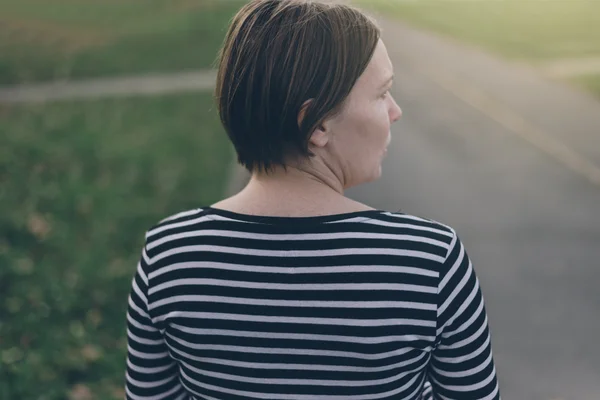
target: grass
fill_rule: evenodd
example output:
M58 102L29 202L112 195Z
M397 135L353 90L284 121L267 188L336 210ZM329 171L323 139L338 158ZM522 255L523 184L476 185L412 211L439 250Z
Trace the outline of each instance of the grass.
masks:
M596 74L583 75L572 79L573 82L583 88L591 91L600 101L600 72Z
M0 399L43 399L47 400L122 399L125 355L125 322L126 300L146 229L165 216L178 211L210 204L222 196L232 149L216 117L210 94L201 93L142 99L135 98L36 105L0 106L0 208L6 212L0 213L0 380Z
M0 213L0 399L78 400L122 399L125 361L125 321L126 301L146 229L163 217L182 210L210 204L222 197L233 151L219 123L209 92L158 97L64 102L49 104L0 106L0 207L8 212ZM0 85L56 79L172 71L211 67L230 18L244 0L0 0Z
M600 56L600 2L595 0L483 0L479 1L463 0L421 0L417 1L381 0L358 0L359 5L370 7L379 12L394 16L411 24L455 37L468 43L476 45L514 59L541 61L552 59L591 56Z
M245 0L100 0L0 0L0 84L10 84L48 80L171 71L212 67L229 21Z

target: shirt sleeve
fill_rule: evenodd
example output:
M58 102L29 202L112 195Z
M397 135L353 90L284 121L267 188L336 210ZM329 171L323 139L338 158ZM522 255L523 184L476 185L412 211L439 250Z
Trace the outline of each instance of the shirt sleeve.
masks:
M429 373L435 399L462 400L498 400L500 396L493 356L487 315L478 279L463 245L454 231L454 237L441 273L438 287L437 338L431 361Z
M145 248L144 249L134 276L128 302L127 321L127 337L126 396L126 400L181 400L186 398L186 393L178 378L177 367L174 360L170 358L164 338L160 331L155 327L148 313L148 302L147 298L149 261Z

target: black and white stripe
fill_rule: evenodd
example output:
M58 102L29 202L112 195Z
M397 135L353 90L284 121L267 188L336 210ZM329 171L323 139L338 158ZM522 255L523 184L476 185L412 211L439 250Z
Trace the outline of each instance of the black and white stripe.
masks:
M146 234L146 243L132 283L127 319L128 349L126 388L127 399L267 399L290 400L468 399L500 399L484 303L478 281L465 249L453 229L433 221L399 213L370 211L331 216L300 218L256 217L209 208L183 212L162 221Z

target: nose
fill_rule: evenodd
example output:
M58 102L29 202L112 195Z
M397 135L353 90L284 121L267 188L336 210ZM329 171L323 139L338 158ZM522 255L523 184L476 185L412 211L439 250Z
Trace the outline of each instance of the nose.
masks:
M402 116L402 111L401 109L398 105L393 97L392 98L392 106L390 112L390 119L392 123L393 123L399 120Z

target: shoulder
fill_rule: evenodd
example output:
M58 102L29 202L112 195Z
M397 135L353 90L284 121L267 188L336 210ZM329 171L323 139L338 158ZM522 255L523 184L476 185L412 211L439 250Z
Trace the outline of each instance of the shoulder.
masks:
M179 212L165 217L152 225L147 231L147 236L153 236L162 232L166 231L191 224L192 224L197 220L207 216L207 208L197 208Z
M410 232L416 236L428 237L437 240L445 245L449 250L453 242L457 240L457 232L450 226L435 220L421 216L414 215L401 212L393 212L385 211L378 215L374 223L401 231Z
M145 234L145 245L147 253L152 254L156 252L156 248L176 237L184 237L191 232L198 230L199 226L213 220L216 216L210 215L210 207L205 207L181 211L166 217L151 225Z
M362 221L369 226L368 230L374 233L373 238L384 239L380 245L408 250L410 254L430 261L427 267L439 273L443 270L448 256L455 245L457 240L457 234L452 227L433 219L402 212L393 212L380 210L369 218Z
M448 278L448 276L454 274L459 270L467 270L472 268L468 254L457 232L453 227L438 221L424 217L396 212L386 212L382 214L382 221L388 221L399 229L407 229L401 227L407 227L416 238L415 240L422 240L430 245L427 248L439 256L436 269L440 276Z

